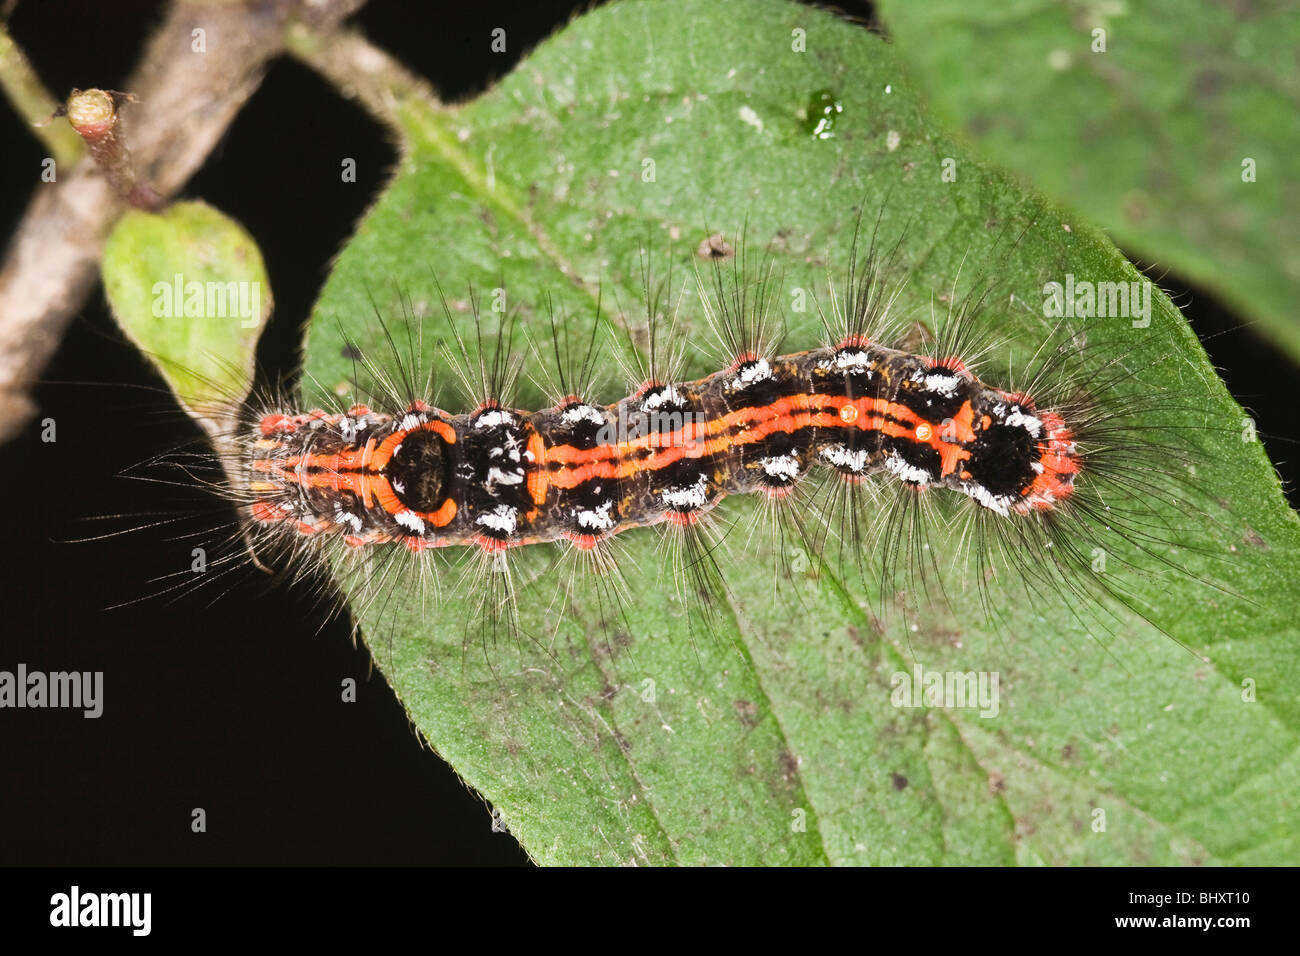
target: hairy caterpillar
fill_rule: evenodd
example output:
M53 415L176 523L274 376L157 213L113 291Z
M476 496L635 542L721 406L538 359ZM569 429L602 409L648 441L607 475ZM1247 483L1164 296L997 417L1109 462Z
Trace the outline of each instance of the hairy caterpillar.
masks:
M799 553L820 563L831 541L838 566L874 564L881 607L903 586L944 597L971 589L986 616L1000 615L986 588L989 575L1009 572L1029 596L1049 590L1070 595L1084 617L1116 601L1139 610L1122 581L1093 573L1099 544L1135 569L1178 571L1164 554L1175 540L1152 505L1185 499L1190 454L1155 419L1180 405L1152 396L1138 417L1125 412L1111 392L1142 372L1113 357L1087 365L1082 359L1100 345L1060 323L1046 335L1020 373L997 381L981 372L980 317L988 305L988 283L957 297L917 347L897 347L906 322L891 312L899 293L874 237L861 263L855 239L842 293L831 287L822 316L824 342L808 351L780 353L770 311L775 279L769 261L751 277L744 249L726 265L714 260L711 284L697 275L702 310L720 345L726 367L693 381L679 378L680 350L665 361L661 327L649 274L643 274L648 356L619 357L633 394L606 406L589 397L600 344L589 341L579 370L563 368L574 350L553 310L548 329L559 375L545 386L551 406L535 413L518 408L514 396L521 356L512 352L514 318L505 319L493 350L474 305L475 336L460 334L444 297L442 317L429 322L412 315L383 333L388 355L377 360L350 344L371 383L366 403L300 410L282 397L262 401L223 443L226 494L241 505L250 549L284 549L289 565L339 550L370 602L402 587L400 552L475 554L453 589L483 592L470 632L518 631L518 589L506 553L531 544L590 553L600 599L620 619L632 594L613 547L617 534L652 525L677 540L667 574L692 619L705 627L727 595L725 559L730 530L712 511L728 495L758 492L772 511L781 537L799 541ZM439 333L473 411L456 414L433 405L429 381L418 387L419 339ZM959 582L930 547L935 528L960 521ZM421 577L438 592L448 576L444 563ZM556 587L557 598L588 586L572 574ZM548 352L529 331L533 360Z

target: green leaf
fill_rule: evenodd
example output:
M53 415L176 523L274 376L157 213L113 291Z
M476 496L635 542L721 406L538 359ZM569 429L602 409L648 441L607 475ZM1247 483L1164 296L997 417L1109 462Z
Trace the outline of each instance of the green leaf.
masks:
M1265 3L1246 6L1178 0L1060 4L1029 0L976 6L959 0L885 1L881 12L899 52L942 111L956 121L988 155L1107 229L1126 247L1214 292L1300 360L1300 327L1295 308L1300 291L1300 83L1294 56L1300 45L1300 21L1292 5Z
M675 583L662 571L655 530L620 535L618 552L632 592L626 620L603 627L598 579L561 547L535 546L514 553L521 626L545 645L474 637L489 573L425 554L425 574L402 560L373 562L369 584L345 577L373 656L432 747L494 805L534 859L547 863L1281 863L1296 858L1300 645L1295 624L1298 528L1259 443L1244 440L1242 416L1169 299L1157 292L1148 329L1098 319L1088 330L1110 331L1112 352L1164 355L1123 386L1134 408L1150 407L1153 428L1173 422L1196 436L1196 480L1212 511L1152 505L1192 546L1169 553L1189 574L1110 570L1147 603L1166 635L1127 609L1095 626L1071 593L1042 594L1031 604L1012 585L989 583L1005 623L984 624L972 591L957 591L952 610L919 594L916 616L902 620L894 604L878 610L873 577L774 571L763 511L752 500L727 499L721 513L731 529L722 558L732 596L716 635L693 630ZM880 38L828 14L775 1L616 3L581 18L535 51L486 96L457 109L406 96L396 103L408 148L400 169L341 256L315 310L307 352L307 403L351 401L355 348L401 382L391 341L433 372L430 397L451 411L469 411L442 348L451 345L437 287L447 293L459 332L473 349L471 285L485 317L485 347L493 347L499 287L527 332L544 344L522 363L533 373L548 362L548 299L562 315L574 343L612 308L644 333L645 305L640 284L646 260L663 279L670 260L680 287L698 244L716 230L733 240L741 230L770 252L781 275L775 308L787 326L786 350L809 348L823 337L817 304L796 312L798 289L827 307L827 272L839 282L860 208L883 238L904 232L895 267L908 281L898 307L918 324L945 310L959 276L984 272L1017 298L989 300L980 327L1007 345L993 354L985 374L1008 386L996 370L1025 360L1056 322L1043 316L1043 285L1071 274L1093 281L1141 278L1098 231L979 164L925 111L908 75ZM895 674L924 670L997 673L1001 682L997 717L967 707L894 707ZM694 344L710 337L692 278L680 300L680 337ZM715 370L717 358L691 352L688 375ZM1181 410L1162 420L1156 400L1177 399ZM944 157L958 159L956 182L942 180ZM543 401L525 377L523 401ZM935 528L934 547L958 543ZM625 382L591 398L610 402Z
M115 318L131 340L159 367L185 409L214 435L221 435L230 425L251 388L258 337L271 312L272 300L263 260L256 244L240 224L200 201L174 203L161 213L130 210L118 221L107 241L102 262L103 283Z

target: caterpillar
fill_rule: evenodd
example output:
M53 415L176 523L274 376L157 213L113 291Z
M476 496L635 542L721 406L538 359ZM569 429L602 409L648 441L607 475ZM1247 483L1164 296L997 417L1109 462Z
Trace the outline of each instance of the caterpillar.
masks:
M302 535L337 534L352 548L394 542L416 551L471 543L489 551L564 539L587 551L612 534L665 521L689 525L728 494L755 492L782 498L813 465L829 466L850 482L881 471L914 488L949 487L1004 517L1061 507L1072 493L1083 457L1069 425L1054 411L1039 412L1032 398L983 384L956 358L930 359L852 336L830 347L770 358L747 353L714 375L688 383L644 382L634 395L610 406L597 406L575 395L552 409L531 413L505 407L493 399L469 414L452 415L418 399L396 416L357 404L341 414L272 412L263 417L247 463L255 521L289 524Z
M899 293L874 233L862 263L854 239L842 294L831 284L819 347L782 354L771 327L772 263L751 278L744 246L712 261L712 286L696 273L700 300L728 362L719 371L691 380L680 379L681 351L664 362L661 327L654 304L647 308L648 363L621 360L632 394L608 405L592 401L588 382L598 351L590 341L577 374L563 370L572 348L552 308L549 328L560 381L548 383L551 405L534 412L517 407L510 395L520 362L512 352L513 329L503 327L494 353L483 345L483 318L475 312L474 348L467 347L442 296L448 356L477 407L462 413L446 412L415 387L418 346L408 340L406 356L386 326L387 360L361 359L379 401L300 411L282 396L264 401L226 442L227 491L243 508L252 553L267 539L288 551L288 563L332 552L383 553L381 565L359 564L365 600L388 600L384 589L401 586L398 552L479 553L495 572L515 549L544 544L592 554L599 597L621 617L630 592L611 548L617 535L655 525L680 538L667 576L702 627L727 597L726 572L717 559L729 535L709 525L725 497L756 493L774 510L782 535L797 538L802 553L821 561L833 536L838 563L875 557L882 606L904 581L947 594L951 572L938 566L928 540L937 524L928 507L956 509L972 529L961 533L982 610L994 619L999 611L986 586L990 570L1006 566L1031 594L1050 588L1074 596L1081 615L1114 600L1132 606L1123 582L1086 573L1096 544L1106 538L1129 545L1130 560L1176 570L1162 553L1173 539L1151 504L1171 501L1190 458L1155 422L1172 404L1149 398L1140 430L1109 393L1138 373L1114 357L1081 373L1068 367L1102 345L1061 326L1045 337L1016 383L980 376L979 322L991 288L985 283L956 299L920 351L907 347L891 309ZM471 631L519 630L514 578L470 571L456 588L484 590ZM423 336L425 323L408 316L405 334ZM556 595L588 586L571 574ZM641 285L648 304L657 298L647 270ZM448 568L433 573L436 589Z

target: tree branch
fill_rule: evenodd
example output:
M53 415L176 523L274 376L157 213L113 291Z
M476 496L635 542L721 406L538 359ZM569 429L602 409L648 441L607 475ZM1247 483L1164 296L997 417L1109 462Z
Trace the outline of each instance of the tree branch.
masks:
M198 168L260 82L267 62L283 52L290 23L300 22L305 30L329 30L361 6L365 0L177 0L149 43L144 58L126 86L139 102L122 106L120 119L130 143L136 181L165 200L176 193ZM0 441L13 436L36 411L27 391L53 354L72 315L80 309L98 280L98 264L105 238L125 207L95 163L83 161L68 170L60 170L57 183L40 184L6 251L0 270Z

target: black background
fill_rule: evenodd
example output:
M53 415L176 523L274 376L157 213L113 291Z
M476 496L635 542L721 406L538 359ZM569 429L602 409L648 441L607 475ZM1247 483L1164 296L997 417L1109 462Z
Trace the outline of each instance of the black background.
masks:
M107 611L106 607L149 593L146 581L188 565L190 545L157 528L81 545L64 542L103 530L85 516L157 510L159 489L117 476L143 458L194 439L197 433L156 393L125 385L159 387L159 381L115 331L98 290L74 323L46 377L52 383L37 390L42 416L57 420L58 442L42 444L37 425L0 450L0 527L6 547L0 608L0 669L105 670L105 715L95 722L68 711L6 710L0 724L0 863L83 865L117 864L526 863L513 837L491 831L490 809L422 745L363 648L353 648L346 625L322 627L304 589L273 588L249 575L209 607L155 600ZM243 223L263 248L277 309L259 356L268 369L292 369L300 331L334 255L383 184L394 155L381 128L307 69L285 59L272 65L264 84L183 194L204 199ZM354 22L452 101L474 96L509 71L522 54L588 4L481 1L463 6L371 0ZM10 29L56 97L75 87L121 88L162 5L144 0L21 0L12 14ZM1239 401L1254 410L1274 462L1287 458L1294 367L1210 298L1162 271L1154 276L1184 309ZM44 150L6 105L0 107L1 220L8 236L37 184ZM211 512L213 504L198 491L169 490L169 506ZM339 159L356 158L359 183L340 183ZM340 681L357 678L359 702L340 703ZM490 53L490 31L506 27L509 52ZM190 832L193 807L207 810L207 833ZM869 6L848 4L857 17L870 18Z

